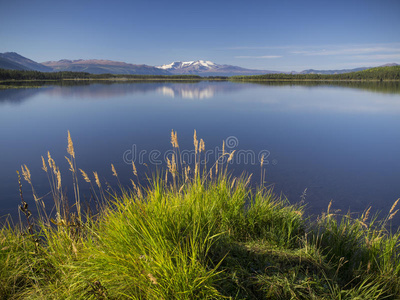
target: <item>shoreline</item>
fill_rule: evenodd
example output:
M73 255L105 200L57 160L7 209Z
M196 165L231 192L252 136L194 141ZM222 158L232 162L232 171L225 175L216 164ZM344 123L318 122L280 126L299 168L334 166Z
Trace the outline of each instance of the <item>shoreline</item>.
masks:
M36 88L44 87L46 83L54 83L55 86L57 83L70 82L105 83L124 83L147 82L170 82L191 83L208 81L211 82L224 82L247 83L292 83L301 83L305 82L310 83L384 83L400 83L400 80L393 80L363 79L285 79L253 79L209 78L190 79L178 78L104 78L100 79L90 78L74 78L76 79L46 80L37 79L23 80L4 80L0 81L0 90L11 89ZM24 83L43 83L43 85L19 85Z

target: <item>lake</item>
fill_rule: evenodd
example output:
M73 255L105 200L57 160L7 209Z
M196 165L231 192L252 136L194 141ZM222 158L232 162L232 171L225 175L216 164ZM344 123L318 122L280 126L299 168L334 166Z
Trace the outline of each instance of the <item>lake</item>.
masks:
M48 149L62 170L63 183L72 191L71 181L66 160L67 131L70 130L77 155L77 166L89 173L96 171L114 187L117 183L111 172L110 163L115 165L123 185L129 185L129 178L133 177L130 161L134 160L138 168L140 178L145 182L145 172L153 172L165 167L164 155L171 149L170 137L171 129L176 130L181 150L192 150L194 128L199 138L204 138L210 166L225 140L227 152L235 150L237 155L230 169L235 177L245 171L253 174L253 185L260 182L260 157L265 156L266 185L273 185L276 193L285 195L291 203L299 202L305 188L308 213L318 214L325 210L332 199L332 208L360 212L372 205L374 210L387 213L395 200L400 197L400 83L277 83L265 84L203 81L199 82L148 82L130 83L46 85L40 88L0 90L0 216L10 214L15 216L20 201L16 171L23 163L29 167L35 187L39 195L45 195L49 190L46 175L42 169L41 155L46 156ZM28 183L23 182L25 200L33 206L33 201ZM400 225L400 215L396 215L394 223ZM90 197L86 187L81 190ZM51 208L51 198L46 201Z

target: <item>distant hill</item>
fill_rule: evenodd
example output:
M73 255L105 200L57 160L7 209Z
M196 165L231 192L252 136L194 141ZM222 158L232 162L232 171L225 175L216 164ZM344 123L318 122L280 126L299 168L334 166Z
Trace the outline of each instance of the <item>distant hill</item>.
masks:
M316 70L312 69L304 70L296 74L326 74L324 75L340 74L349 73L354 72L361 71L371 68L369 67L363 67L359 68L351 69L331 70Z
M262 70L255 70L243 68L237 66L227 65L221 65L210 61L198 60L197 61L177 62L172 62L172 63L156 67L160 69L165 70L175 75L190 74L202 76L223 76L246 75L257 75L275 73L279 73L278 71Z
M2 58L12 62L17 65L14 67L9 67L4 69L28 70L31 70L45 72L51 72L53 68L50 68L34 61L22 56L17 53L13 52L8 52L4 53L0 53L0 58Z
M400 65L395 64L391 66L384 66L379 67L371 68L365 70L353 72L337 74L318 74L314 73L304 74L286 74L282 73L278 74L270 74L247 76L234 76L229 79L233 80L237 80L252 81L252 80L259 81L288 81L295 80L293 81L302 80L342 80L346 81L350 80L372 80L376 81L391 80L400 80Z
M356 72L365 70L373 68L374 67L362 67L358 68L350 69L330 70L318 70L310 69L302 71L298 73L294 72L294 74L323 74L327 75L340 74ZM394 63L389 63L378 67L398 66L398 64Z
M133 64L129 64L124 62L120 62L108 60L98 60L94 59L90 60L70 60L62 59L64 60L43 62L42 65L50 68L54 71L66 71L81 72L85 72L93 74L120 74L131 75L135 74L140 75L172 75L168 71L159 69L155 67L142 64L140 65Z
M386 67L399 66L399 64L395 63L389 63L387 64L379 66L382 67Z
M0 56L0 68L3 69L20 70L26 70L26 67L23 66L8 59Z
M367 69L362 71L346 74L336 75L344 79L369 79L392 80L400 80L400 65L398 64L386 64L386 65L378 67Z

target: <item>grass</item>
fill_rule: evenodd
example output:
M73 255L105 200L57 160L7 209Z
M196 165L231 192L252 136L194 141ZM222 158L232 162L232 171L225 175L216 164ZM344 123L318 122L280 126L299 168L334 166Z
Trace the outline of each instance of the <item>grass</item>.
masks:
M132 165L132 189L120 186L118 190L106 193L96 171L92 175L77 168L72 140L68 133L67 159L73 179L73 201L68 201L61 180L60 170L49 153L46 158L42 157L43 169L48 176L51 196L54 201L55 215L49 215L33 186L29 169L25 164L20 172L33 194L38 213L34 220L29 211L31 203L24 202L21 182L21 222L16 226L5 220L0 227L0 299L400 299L400 233L388 231L391 220L396 215L397 201L393 205L386 218L371 217L367 209L359 218L352 215L337 215L330 207L314 221L303 217L304 207L277 196L271 190L261 186L255 190L250 187L250 176L232 177L228 171L228 163L235 153L224 153L209 170L199 162L206 146L194 136L196 163L192 166L185 165L180 159L177 133L172 131L171 142L175 153L168 162L168 170L148 179L149 185L140 186L135 164ZM84 210L81 199L79 184L88 184L98 209ZM112 175L119 181L117 170L111 165Z
M0 84L0 90L15 89L21 89L36 88L40 88L43 86L39 85L12 85L6 84L8 85Z

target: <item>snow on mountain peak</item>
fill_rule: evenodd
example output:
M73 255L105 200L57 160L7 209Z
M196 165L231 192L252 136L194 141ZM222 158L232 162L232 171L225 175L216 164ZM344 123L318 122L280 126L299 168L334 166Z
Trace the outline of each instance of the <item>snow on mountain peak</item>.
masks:
M161 69L168 70L173 70L186 68L191 67L199 67L212 68L218 65L210 61L198 60L196 61L174 62L160 66L158 66L156 67Z

